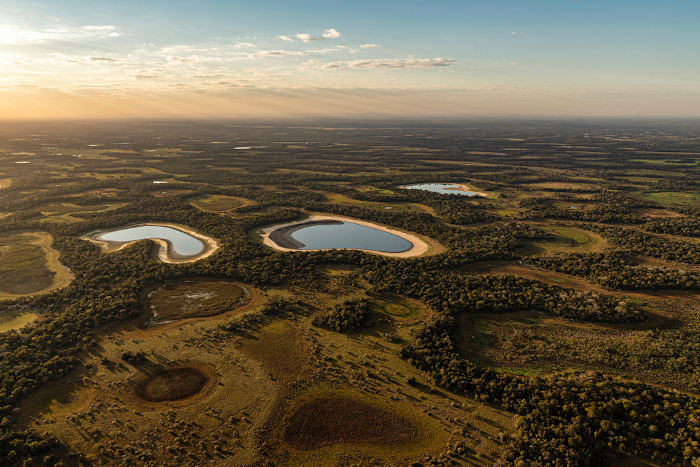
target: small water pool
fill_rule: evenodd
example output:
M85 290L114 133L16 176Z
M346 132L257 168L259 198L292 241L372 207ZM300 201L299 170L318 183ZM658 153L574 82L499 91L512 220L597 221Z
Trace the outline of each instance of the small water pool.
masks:
M479 194L475 192L463 190L458 184L440 183L425 183L423 184L416 184L404 186L405 189L413 189L429 191L435 193L455 195L470 196L479 196Z

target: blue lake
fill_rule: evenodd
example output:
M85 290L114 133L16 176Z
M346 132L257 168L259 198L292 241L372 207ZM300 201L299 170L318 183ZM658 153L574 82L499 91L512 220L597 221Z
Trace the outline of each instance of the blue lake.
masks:
M397 253L409 250L414 246L411 242L399 236L373 228L349 222L343 222L339 224L328 224L312 225L295 230L290 236L295 240L305 245L299 249L305 250L320 249L360 249L392 253Z
M455 195L470 196L477 196L479 195L475 192L461 190L459 185L455 184L437 183L427 183L423 184L418 184L408 185L403 188L408 189L415 189L428 191L436 193L445 194Z
M170 227L153 225L144 225L140 226L129 227L108 232L99 235L96 239L110 242L119 243L124 243L147 239L160 239L168 241L170 245L169 251L173 254L185 257L194 256L201 253L205 250L205 244L199 239L179 230Z

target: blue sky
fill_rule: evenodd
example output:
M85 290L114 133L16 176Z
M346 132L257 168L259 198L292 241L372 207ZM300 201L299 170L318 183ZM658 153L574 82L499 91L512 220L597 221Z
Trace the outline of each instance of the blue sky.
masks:
M69 93L82 98L123 99L117 108L146 93L155 101L170 102L171 112L182 102L180 112L189 112L194 94L210 96L215 113L226 113L226 102L232 104L232 112L244 113L263 104L270 113L286 112L305 98L321 113L332 112L333 103L346 97L344 111L373 113L372 104L380 96L390 96L383 108L405 113L413 102L430 113L465 114L589 114L700 115L700 2L694 1L492 1L232 1L30 1L0 0L0 92L15 104L12 109L0 107L0 115L17 110L24 95L52 99ZM277 95L277 106L269 96Z

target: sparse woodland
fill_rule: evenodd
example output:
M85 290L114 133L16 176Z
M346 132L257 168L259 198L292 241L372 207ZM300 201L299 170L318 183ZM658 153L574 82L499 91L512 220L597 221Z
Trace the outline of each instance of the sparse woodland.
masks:
M612 290L641 291L651 289L700 290L700 245L696 241L700 219L697 205L655 201L651 195L669 192L700 193L700 166L680 161L686 176L664 175L659 165L644 184L629 179L628 171L638 169L631 156L602 135L608 130L587 129L596 136L584 141L610 163L608 168L554 146L501 151L517 143L490 136L489 129L436 129L434 141L391 132L378 139L379 129L363 130L354 135L286 129L295 136L319 142L318 147L294 151L269 140L262 129L249 129L245 141L264 141L267 148L251 156L223 144L215 150L203 142L226 130L204 126L194 128L191 140L164 128L158 139L129 127L99 130L71 141L10 141L13 131L24 134L30 130L19 128L1 130L0 170L13 184L0 192L0 232L41 231L50 233L61 262L76 276L68 287L43 295L3 301L0 310L39 310L42 318L30 326L0 334L0 455L3 465L80 463L80 456L58 440L17 426L17 403L38 388L51 384L79 366L81 352L96 348L100 328L134 318L143 311L138 296L144 289L174 279L199 275L234 280L262 288L273 286L313 287L321 267L339 264L353 269L376 290L418 299L436 312L432 319L419 325L413 340L405 345L403 355L444 389L470 395L518 415L517 431L508 441L501 461L509 465L603 465L615 456L633 455L672 465L696 465L700 460L700 400L697 394L613 378L597 371L529 377L481 367L457 351L455 318L463 313L538 311L576 321L614 324L643 322L649 318L636 300L623 299ZM316 251L287 254L264 247L252 233L255 228L302 218L307 212L321 212L363 219L429 237L445 247L445 253L411 259L393 259L356 251ZM186 264L164 264L153 256L154 244L145 240L108 255L79 237L92 230L145 221L177 222L219 240L222 249L204 260ZM525 244L547 235L530 221L572 222L602 236L611 244L605 251L528 256L519 253ZM463 268L474 263L497 260L577 276L602 287L596 291L582 291L513 275L469 274ZM317 325L339 332L356 332L373 324L371 305L363 300L349 300L315 318ZM134 152L104 151L105 160L58 155L44 148L50 144L84 148L89 142L116 141L115 130L135 135L124 148ZM497 196L477 199L398 189L399 185L430 181L470 183ZM254 201L226 215L203 212L188 204L194 195L230 195ZM700 145L689 133L668 131L657 142L626 128L618 131L639 137L638 147L670 147L679 152L699 151ZM76 213L74 219L57 221L42 213L48 203L115 204L112 210ZM581 130L565 126L531 136L539 141L582 142ZM156 161L143 150L158 145L160 140L187 153ZM272 301L261 313L279 317L302 306L291 301ZM532 188L532 183L575 183L583 180L598 189ZM428 210L386 210L361 203L421 204ZM11 152L33 152L31 172L16 165ZM393 146L430 146L433 152L411 157ZM632 254L670 262L668 266L648 266L629 260ZM354 205L331 202L324 193L337 193L357 201ZM644 215L646 209L667 210L674 215L660 218ZM92 174L117 172L126 176L117 180L95 178ZM555 205L570 202L590 204L586 209L563 209ZM518 135L522 128L503 127L501 135ZM697 326L687 329L688 340L699 339ZM241 331L235 326L218 330L221 335ZM162 178L169 178L167 186L151 183ZM382 150L387 137L397 144ZM337 140L347 141L348 146L331 146ZM165 172L155 176L144 169Z

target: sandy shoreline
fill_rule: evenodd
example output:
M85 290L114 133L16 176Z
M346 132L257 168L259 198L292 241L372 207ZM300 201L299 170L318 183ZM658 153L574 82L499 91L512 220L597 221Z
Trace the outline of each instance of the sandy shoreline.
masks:
M475 191L466 185L462 184L449 182L445 182L444 184L455 185L455 188L445 188L445 190L452 191L462 191L466 192L475 193L479 197L483 197L485 198L489 196L483 192L479 192ZM409 188L405 185L401 185L399 188L404 189L416 189L414 188ZM423 191L429 191L428 189ZM475 197L474 195L470 197Z
M124 243L120 242L112 242L98 239L97 237L102 234L119 229L142 226L160 226L172 228L188 234L200 240L204 243L205 247L204 251L197 255L190 257L184 257L170 252L171 248L170 242L166 240L155 238L149 239L159 244L158 256L159 260L168 263L186 263L198 261L212 255L215 251L219 249L219 244L215 239L206 236L187 227L180 225L171 223L149 222L145 222L114 228L97 230L81 237L99 246L103 251L108 252L118 251L139 240ZM115 245L121 245L115 249Z
M306 250L301 250L294 248L287 248L276 243L271 237L271 233L279 229L283 229L293 227L299 224L305 224L309 222L315 222L327 220L348 222L373 228L401 237L409 241L413 246L408 250L396 253L362 249L355 250L386 256L404 258L421 256L427 254L437 254L444 251L444 247L438 243L432 240L428 241L423 239L416 235L401 231L377 224L357 219L334 215L311 214L308 218L302 220L276 225L262 229L258 231L262 236L263 244L279 251L322 251L310 249Z
M467 191L472 193L476 193L479 197L483 197L485 198L489 196L486 193L482 192L475 191L469 187L463 184L456 184L460 187L458 191Z

